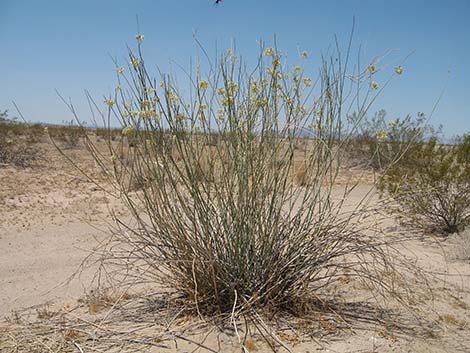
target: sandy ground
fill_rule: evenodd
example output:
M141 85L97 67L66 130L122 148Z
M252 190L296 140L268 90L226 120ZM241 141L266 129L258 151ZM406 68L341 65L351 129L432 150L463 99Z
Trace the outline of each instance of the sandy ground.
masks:
M0 317L11 314L12 311L48 302L76 298L85 292L84 281L73 281L66 286L62 285L77 269L89 251L96 243L95 239L108 230L111 208L119 212L119 205L111 203L117 202L81 175L50 145L45 144L40 147L46 152L44 161L40 161L32 168L20 169L5 167L0 169L0 254ZM67 151L72 157L77 157L81 166L91 171L95 170L93 162L84 149Z
M125 217L124 207L116 200L111 198L86 179L78 174L75 168L67 163L50 145L44 144L43 148L46 152L46 159L33 168L19 169L8 167L0 167L0 322L29 307L39 308L48 303L59 305L72 304L87 294L92 272L85 272L82 277L64 285L65 281L77 270L90 249L96 245L96 240L105 235L109 226L110 209ZM452 238L444 242L425 238L407 243L405 251L416 258L417 262L433 276L429 284L432 288L433 301L426 297L427 315L435 315L431 319L443 325L442 334L432 338L418 337L385 337L371 331L343 332L321 340L310 340L294 343L293 352L313 352L320 351L345 352L470 352L470 263L456 259L452 256L460 244L456 239ZM84 149L67 151L86 169L97 172L93 162ZM195 345L181 340L178 345L169 345L168 349L160 348L155 351L191 352ZM251 351L263 352L268 351L265 345L255 340ZM231 342L223 344L220 352L238 352ZM358 175L354 170L339 178L345 182ZM359 198L371 187L363 183L355 197ZM362 182L370 181L370 174ZM397 228L391 220L389 226ZM210 336L207 345L211 344Z

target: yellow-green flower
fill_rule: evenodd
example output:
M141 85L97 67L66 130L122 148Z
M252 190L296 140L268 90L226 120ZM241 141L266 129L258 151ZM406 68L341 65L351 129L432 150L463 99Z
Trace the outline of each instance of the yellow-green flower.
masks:
M144 39L144 35L142 34L137 34L135 37L138 42L142 42Z
M401 75L403 72L403 67L401 66L399 66L395 68L395 72L397 75Z
M116 71L118 74L122 74L124 72L124 68L122 67L118 67L117 66Z
M378 83L376 81L372 81L371 84L371 88L374 89L378 89L379 87Z
M301 70L301 67L297 65L298 66L294 66L294 70L293 71L297 73L298 72Z
M272 66L275 67L279 66L280 64L280 60L276 58L275 57L272 61Z
M306 77L302 79L303 82L306 87L308 87L312 85L312 81L311 78L307 77Z
M217 91L218 94L221 95L225 95L226 92L224 88L219 88Z
M377 140L381 141L385 141L387 138L387 134L385 130L383 129L381 129L376 132L376 136Z
M229 49L226 49L225 53L227 56L231 56L233 53L232 49L231 48L227 48Z
M371 73L374 73L376 70L376 68L374 64L370 64L368 67L368 71Z
M197 113L200 120L203 121L204 121L204 111L207 107L206 104L202 103L199 106L198 111Z
M201 82L200 80L198 84L199 88L201 88L203 90L207 89L209 84L208 85L208 81L206 80L201 80Z
M266 99L258 99L258 102L257 102L259 106L259 107L263 107L267 106L268 102Z
M118 84L115 88L116 91L122 91L122 87L119 85Z
M229 89L230 87L231 91L235 91L238 87L237 83L236 83L232 81L229 82Z
M314 124L309 124L309 126L308 127L313 130L320 131L321 129L322 128L318 125Z
M122 134L123 136L127 136L132 135L135 131L135 130L132 126L128 126L126 127L122 130Z
M396 121L390 121L388 125L392 128L396 126Z
M103 102L108 105L110 107L112 107L115 103L116 102L112 99L110 98L107 99Z
M180 112L176 115L176 120L179 124L180 123L185 119L185 117L184 113Z
M130 62L131 64L131 66L132 64L134 68L137 68L139 64L139 60L137 58L133 57L132 57Z
M308 56L308 52L307 51L303 51L301 55L303 58L307 58Z
M270 56L274 55L274 51L272 47L267 47L269 48L265 49L264 54L266 56Z
M224 121L224 113L223 109L219 108L217 110L217 119L222 122Z
M229 97L224 97L221 99L221 103L224 107L225 106L229 105L232 101Z

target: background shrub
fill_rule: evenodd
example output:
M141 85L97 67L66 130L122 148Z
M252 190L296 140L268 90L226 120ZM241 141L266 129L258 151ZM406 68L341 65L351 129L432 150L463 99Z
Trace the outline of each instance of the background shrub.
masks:
M411 115L407 115L404 119L398 118L392 120L388 120L386 111L382 109L374 114L372 118L366 116L362 117L355 112L347 117L349 125L358 126L355 134L350 140L350 151L349 158L353 160L357 164L367 167L371 167L378 171L385 170L391 163L414 155L414 150L430 138L439 136L441 132L441 127L436 129L428 123L424 114L419 112L415 119Z
M410 222L426 229L445 234L458 232L464 229L470 222L470 135L464 135L456 140L455 144L449 145L439 144L437 138L433 137L428 141L414 142L404 158L397 163L390 166L385 175L380 186L384 190L388 191L398 203L398 207L394 210Z
M71 121L67 121L62 124L64 125L56 125L48 126L48 134L51 139L58 141L62 143L64 149L75 149L80 147L81 138L85 135L86 131L84 126L79 125L75 124L73 118Z
M5 111L0 113L0 167L3 165L11 165L21 167L26 167L31 165L33 161L42 158L42 155L39 149L35 144L38 139L37 129L30 129L27 124L20 123L15 119L9 119L7 111ZM41 131L43 135L43 128Z

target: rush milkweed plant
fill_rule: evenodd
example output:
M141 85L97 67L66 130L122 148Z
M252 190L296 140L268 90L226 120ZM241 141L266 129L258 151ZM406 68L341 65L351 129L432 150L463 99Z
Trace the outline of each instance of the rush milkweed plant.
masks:
M229 318L235 327L238 317L260 324L264 312L301 314L326 305L321 293L347 278L361 281L377 294L398 298L406 292L397 289L393 283L399 276L388 240L378 234L366 220L368 214L364 201L348 211L343 204L352 188L346 188L341 197L333 196L333 190L343 154L354 131L345 129L345 117L353 101L363 117L379 92L369 67L349 74L349 47L345 56L338 50L322 59L318 76L313 79L308 76L308 52L301 52L299 65L289 66L285 57L276 47L261 46L255 67L251 70L230 48L208 64L205 72L199 64L194 71L184 73L188 89L182 90L174 75L161 74L155 79L148 70L142 52L143 35L137 35L137 51L129 50L129 63L126 68L116 63L117 86L114 93L99 103L88 96L92 106L110 132L114 129L110 122L117 119L122 125L120 139L100 129L100 135L105 141L105 151L85 133L85 144L113 188L113 193L124 200L131 215L132 223L117 218L118 229L97 251L107 274L121 283L144 284L178 292L184 299L185 308L201 316Z
M117 65L118 84L115 95L105 98L104 122L114 117L123 123L122 140L118 147L109 140L108 146L111 165L91 142L88 147L107 175L112 175L114 185L126 202L138 227L127 227L115 240L123 246L114 248L127 254L132 261L124 263L127 275L134 273L140 281L159 284L180 290L204 313L244 313L251 309L268 306L287 309L296 301L323 287L345 268L352 269L360 276L368 271L368 262L356 261L367 254L375 264L386 264L386 257L377 240L359 231L351 214L343 215L340 202L333 202L331 192L338 170L344 133L343 122L344 87L348 84L346 72L347 62L338 51L335 58L323 60L319 76L315 81L304 75L305 64L288 68L280 51L272 47L262 48L255 69L249 72L230 48L211 66L205 77L200 70L188 74L189 92L180 91L173 76L162 75L159 81L149 75L141 50L142 40L139 36L137 52L129 52L130 63L127 70ZM296 146L300 138L307 135L311 142L304 156L306 173L301 187L294 182L294 162ZM116 156L131 142L126 163ZM373 284L383 289L387 285L377 278L372 278ZM130 186L137 179L141 188L137 193ZM355 80L368 80L368 76L360 76ZM304 62L308 55L305 51L302 55Z

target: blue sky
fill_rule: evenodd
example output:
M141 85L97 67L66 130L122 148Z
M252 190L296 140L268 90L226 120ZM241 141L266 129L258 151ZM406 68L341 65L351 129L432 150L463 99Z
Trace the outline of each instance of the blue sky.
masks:
M470 92L468 86L470 79L470 0L441 0L335 0L327 1L305 0L224 0L220 6L214 6L212 0L34 0L0 0L0 40L2 51L0 58L1 81L0 90L0 110L7 109L14 115L13 100L18 104L27 120L58 123L71 119L71 115L55 93L55 88L63 95L71 98L82 118L86 119L89 114L83 91L87 89L98 99L112 91L115 84L115 73L111 55L126 63L126 44L134 45L134 36L137 32L136 14L139 18L141 32L145 34L145 57L164 70L169 70L169 59L188 67L190 57L195 53L193 32L211 53L216 45L223 50L235 39L238 52L250 59L258 52L258 39L271 43L275 34L279 47L292 58L300 47L310 53L310 64L314 70L318 67L320 55L332 43L336 34L344 45L351 31L352 19L356 18L354 46L363 48L362 60L368 60L391 49L400 49L385 60L393 66L409 54L414 52L404 65L405 72L384 91L372 110L386 109L390 118L431 111L442 90L447 89L431 121L435 124L443 124L447 136L470 131Z

